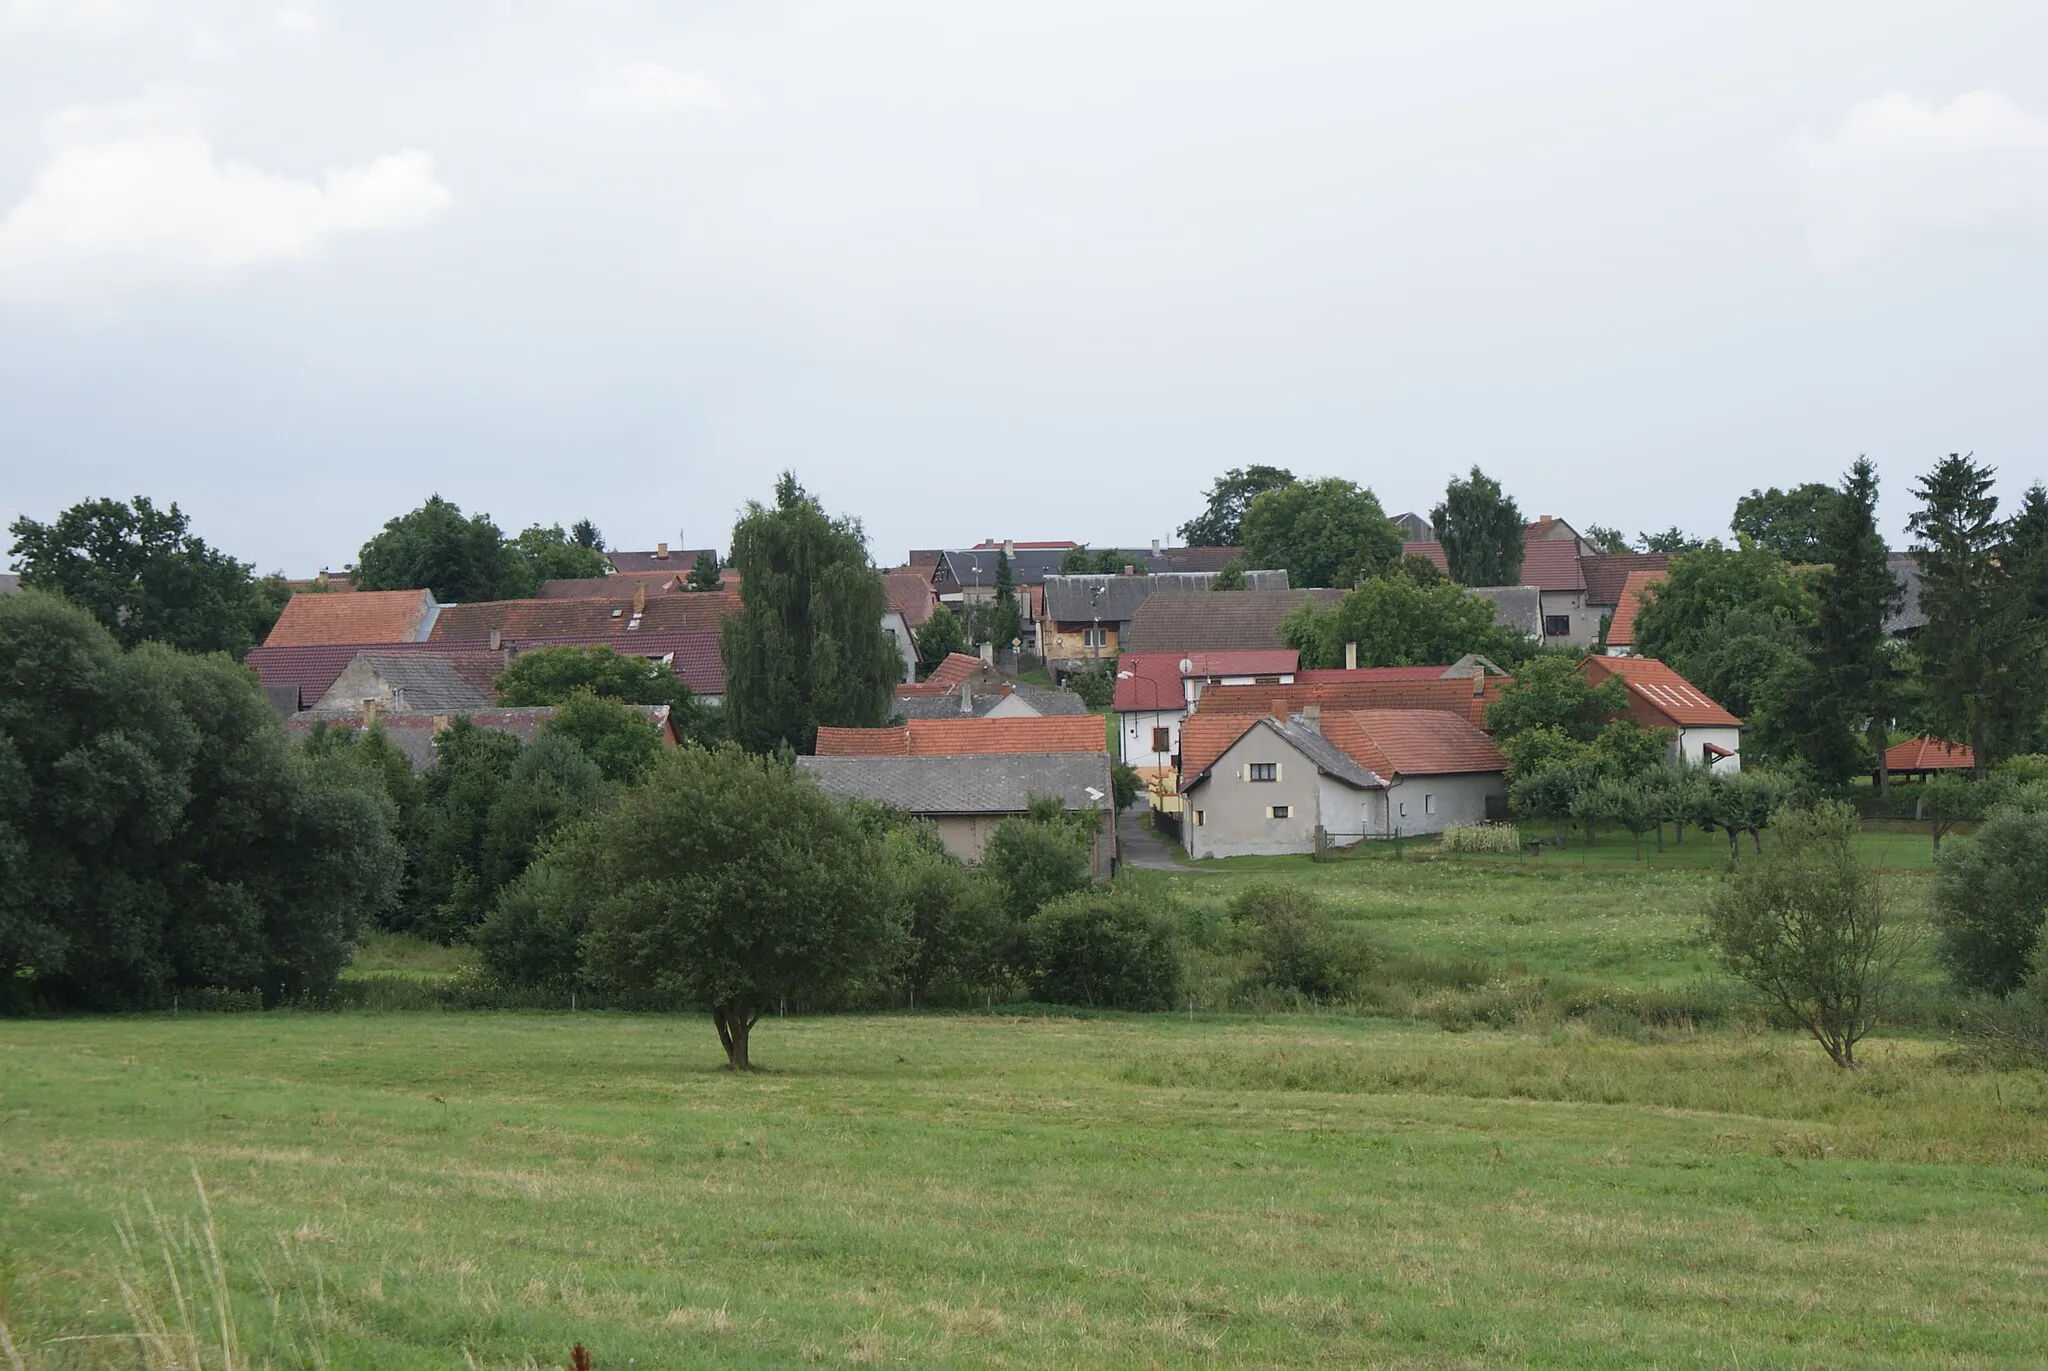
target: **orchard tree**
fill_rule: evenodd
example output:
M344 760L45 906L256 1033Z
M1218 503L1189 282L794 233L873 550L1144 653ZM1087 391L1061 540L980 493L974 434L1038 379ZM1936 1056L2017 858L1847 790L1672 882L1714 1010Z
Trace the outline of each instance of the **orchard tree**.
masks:
M1877 870L1858 858L1852 846L1860 824L1853 808L1834 801L1783 816L1776 860L1739 867L1726 878L1707 903L1705 928L1725 967L1807 1030L1840 1068L1855 1066L1855 1047L1875 1023L1881 1002L1909 944L1888 920L1885 895Z
M1524 548L1524 519L1515 501L1504 493L1499 484L1474 465L1467 478L1450 480L1443 502L1433 509L1431 519L1438 541L1442 544L1451 579L1462 585L1477 587L1510 586L1519 584Z
M160 511L148 497L137 496L130 502L99 498L67 508L49 525L21 516L10 525L14 540L10 550L26 588L51 591L86 609L128 649L148 640L192 652L226 652L239 659L268 632L289 596L275 577L261 584L252 579L251 567L213 548L190 532L189 519L175 503Z
M362 546L350 576L357 589L368 591L428 588L441 603L477 602L520 597L533 590L532 570L486 513L465 517L457 505L435 494L417 509L388 521L382 530Z
M1264 492L1282 489L1295 483L1294 474L1283 468L1256 464L1248 467L1232 469L1212 483L1205 512L1179 527L1179 534L1189 546L1233 547L1243 545L1243 522L1251 501Z
M902 679L902 660L881 625L887 602L882 580L870 565L865 537L857 520L829 517L789 472L778 480L773 507L751 501L732 533L732 563L741 573L741 609L723 622L720 647L727 675L726 714L732 734L749 751L813 750L818 726L871 727L885 723L893 707L893 687Z
M1827 561L1824 529L1831 516L1830 506L1838 491L1824 483L1810 482L1783 491L1775 487L1766 490L1756 489L1738 499L1730 526L1734 533L1772 551L1791 563L1811 563Z
M1253 499L1243 519L1242 532L1248 561L1257 568L1286 569L1295 588L1355 585L1363 577L1379 574L1401 558L1401 537L1372 492L1340 478L1323 478L1265 491Z
M527 881L529 898L578 906L547 914L556 926L587 918L581 944L586 978L647 1000L680 1000L710 1011L731 1070L751 1070L750 1031L762 1015L781 1006L823 1007L879 982L902 954L902 936L893 908L896 891L884 862L882 841L787 763L725 746L713 752L690 746L670 752L643 782L541 859Z

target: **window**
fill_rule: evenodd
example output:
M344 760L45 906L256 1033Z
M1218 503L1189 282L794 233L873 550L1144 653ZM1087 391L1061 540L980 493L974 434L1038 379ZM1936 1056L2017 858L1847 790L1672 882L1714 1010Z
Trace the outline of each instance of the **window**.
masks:
M1167 727L1159 727L1155 726L1152 730L1151 752L1160 753L1166 753L1171 751L1171 730Z
M1278 778L1278 764L1270 762L1254 762L1249 765L1249 780L1253 782L1275 782Z
M1193 818L1195 826L1199 827L1205 825L1205 811L1196 809L1193 813Z
M1269 817L1275 819L1287 819L1290 815L1290 805L1275 805L1268 808Z
M1424 798L1424 811L1425 815L1434 814L1434 795L1425 793Z
M1403 801L1398 803L1398 815L1401 817L1406 817L1406 803Z
M1569 636L1571 632L1570 619L1568 615L1545 615L1544 620L1544 632L1547 637L1560 637Z

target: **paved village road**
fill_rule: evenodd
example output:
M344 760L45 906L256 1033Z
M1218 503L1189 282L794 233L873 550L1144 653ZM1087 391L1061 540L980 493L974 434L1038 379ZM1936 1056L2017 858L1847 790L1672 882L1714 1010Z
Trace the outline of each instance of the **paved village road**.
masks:
M1174 862L1170 843L1140 822L1148 806L1139 803L1123 811L1117 819L1123 861L1126 865L1149 870L1182 871L1191 869Z

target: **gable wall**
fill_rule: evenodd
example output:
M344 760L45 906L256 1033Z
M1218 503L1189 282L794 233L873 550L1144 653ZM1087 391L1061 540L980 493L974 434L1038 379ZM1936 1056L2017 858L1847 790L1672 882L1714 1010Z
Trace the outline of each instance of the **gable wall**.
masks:
M1210 770L1208 777L1187 793L1184 802L1183 837L1191 855L1202 857L1311 852L1321 807L1321 777L1316 767L1273 729L1260 724L1231 746ZM1249 781L1251 763L1276 762L1280 778L1274 782ZM1286 805L1290 812L1286 819L1268 818L1269 808ZM1201 823L1194 822L1193 811L1202 813Z

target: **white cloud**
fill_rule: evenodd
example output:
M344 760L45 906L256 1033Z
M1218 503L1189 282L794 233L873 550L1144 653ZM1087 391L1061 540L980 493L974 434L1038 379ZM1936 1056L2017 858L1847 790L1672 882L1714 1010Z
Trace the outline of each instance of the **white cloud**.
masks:
M754 104L753 97L697 72L681 72L657 62L633 62L610 69L585 88L583 97L586 107L601 114L645 118L677 113L726 113Z
M343 236L404 231L439 215L451 201L427 153L409 150L377 158L363 166L327 170L319 180L296 179L218 156L204 135L187 126L100 131L62 146L0 223L0 299L104 309L123 297L157 288L222 280L268 264L316 259ZM74 113L54 126L75 130L92 125Z
M1854 105L1834 129L1802 129L1784 149L1784 160L1799 183L1801 213L1815 260L1826 269L1839 269L1875 260L1895 248L1934 232L1999 224L2048 224L2048 118L2023 108L1998 90L1962 94L1945 105L1904 93L1891 93Z

